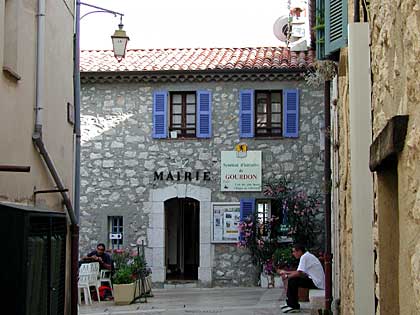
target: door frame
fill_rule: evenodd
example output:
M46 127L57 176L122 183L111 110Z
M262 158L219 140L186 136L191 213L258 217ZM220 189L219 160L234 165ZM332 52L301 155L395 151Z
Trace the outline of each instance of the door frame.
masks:
M212 273L213 247L211 243L211 189L191 184L175 184L167 187L154 189L150 191L149 226L147 233L149 256L148 260L153 273L152 278L155 283L163 283L166 279L165 252L165 220L164 205L165 201L174 198L184 198L188 197L197 200L200 206L199 249L199 258L198 279L201 287L211 287L212 277Z

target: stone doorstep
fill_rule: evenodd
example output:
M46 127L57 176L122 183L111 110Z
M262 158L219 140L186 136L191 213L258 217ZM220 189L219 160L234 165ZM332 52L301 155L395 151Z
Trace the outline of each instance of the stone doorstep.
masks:
M324 309L325 303L325 290L317 289L310 289L309 292L309 302L311 311L311 315L318 315L318 309Z
M197 288L197 281L179 281L173 280L175 281L168 281L164 283L164 289L168 289L185 288Z

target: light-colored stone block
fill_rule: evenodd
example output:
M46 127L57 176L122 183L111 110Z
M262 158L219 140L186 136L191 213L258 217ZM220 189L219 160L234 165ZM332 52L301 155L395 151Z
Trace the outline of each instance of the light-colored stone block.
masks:
M200 244L200 267L204 267L209 268L211 267L211 263L212 259L211 254L211 245L209 244Z
M164 256L165 258L164 248L162 247L154 247L153 250L152 266L157 267L164 267Z
M151 211L153 213L159 213L163 214L164 212L164 203L162 202L152 202L152 206Z
M206 225L200 225L200 244L204 244L212 242L211 241L211 227L208 222L208 224Z
M164 246L164 242L165 230L162 228L153 228L149 230L151 230L151 234L149 240L150 243L152 248L158 247L162 247Z
M198 279L204 283L211 283L212 279L212 268L208 267L199 267L198 270Z
M164 229L164 214L162 213L155 212L151 214L151 220L152 228Z
M187 189L187 185L185 184L177 184L176 187L177 193L177 197L180 198L185 198L186 196Z
M152 269L152 277L154 282L164 282L166 277L166 268L158 267L154 267L154 266L150 269Z

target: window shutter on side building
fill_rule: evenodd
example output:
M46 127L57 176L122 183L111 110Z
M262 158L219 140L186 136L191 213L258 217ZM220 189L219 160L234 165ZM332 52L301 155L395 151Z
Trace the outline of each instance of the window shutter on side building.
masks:
M348 35L347 36L348 18L348 0L325 0L325 54L329 55L333 52L347 45L347 41Z
M291 89L289 90L283 90L283 136L287 138L294 138L298 137L299 129L299 91L296 89Z
M254 137L254 90L241 90L240 93L240 137L243 138L250 138Z
M212 116L211 114L212 110L212 105L211 92L207 91L197 91L198 101L198 105L197 134L197 138L210 138L212 134L212 120L211 122Z
M154 92L153 97L153 131L152 138L167 138L167 97L168 93L165 91L161 91L157 92Z

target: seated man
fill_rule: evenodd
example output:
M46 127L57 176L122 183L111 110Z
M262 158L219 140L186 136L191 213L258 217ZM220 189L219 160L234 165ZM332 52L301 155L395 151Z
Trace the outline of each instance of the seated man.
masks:
M95 250L91 252L86 256L82 257L82 261L87 262L99 262L100 266L100 269L112 270L112 261L111 256L107 253L105 251L105 244L101 243L100 242L97 246L96 250Z
M295 258L300 260L296 271L291 271L277 270L278 274L284 279L288 279L287 296L286 305L281 307L283 313L295 313L299 312L300 306L298 300L298 287L324 289L325 283L325 276L323 268L319 260L312 254L305 250L304 246L300 244L295 244L292 249L292 253Z

